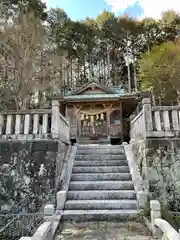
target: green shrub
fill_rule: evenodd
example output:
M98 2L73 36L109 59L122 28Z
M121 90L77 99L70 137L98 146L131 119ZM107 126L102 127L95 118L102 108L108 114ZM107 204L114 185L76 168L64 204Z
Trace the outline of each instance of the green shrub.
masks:
M170 225L178 231L179 231L180 227L180 216L175 215L170 212L169 209L167 205L162 205L161 209L162 219L166 220Z

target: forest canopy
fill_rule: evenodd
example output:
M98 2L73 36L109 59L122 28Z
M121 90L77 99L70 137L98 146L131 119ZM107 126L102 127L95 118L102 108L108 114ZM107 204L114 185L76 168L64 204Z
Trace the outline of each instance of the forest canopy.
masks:
M24 1L15 0L11 1L3 0L0 9L1 20L0 47L0 67L1 71L0 90L0 94L3 108L15 107L19 109L31 107L35 107L31 97L37 94L39 99L37 106L43 105L47 96L54 94L72 90L77 86L87 82L92 78L96 78L101 83L105 85L115 85L122 86L127 90L130 83L131 91L140 89L140 84L139 73L144 57L146 58L146 64L148 54L152 51L159 51L157 46L166 46L165 43L172 44L177 40L180 28L180 15L173 11L164 12L159 20L148 18L140 20L123 15L117 17L113 13L105 11L93 19L87 18L82 21L73 21L62 8L47 9L44 3L39 0L22 0ZM143 84L143 90L152 90L151 83ZM129 67L129 72L131 81L128 83L128 71L127 64ZM35 34L36 28L40 29L37 35ZM28 39L24 37L28 31ZM162 97L166 97L166 94L161 94ZM23 65L20 70L19 64ZM27 41L31 47L28 48ZM28 88L23 87L27 84ZM31 21L27 21L30 17Z

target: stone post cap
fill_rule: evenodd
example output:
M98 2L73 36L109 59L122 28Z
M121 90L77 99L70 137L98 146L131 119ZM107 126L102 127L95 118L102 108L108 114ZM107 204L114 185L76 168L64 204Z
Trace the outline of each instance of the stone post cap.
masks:
M156 211L160 211L161 209L160 202L156 200L151 200L150 202L150 206L151 210Z
M52 106L59 106L59 101L57 100L52 100Z
M149 98L145 98L142 100L142 104L151 104L151 99Z
M46 206L45 204L44 211L44 215L47 216L52 216L54 214L55 210L55 206L52 204L47 204Z

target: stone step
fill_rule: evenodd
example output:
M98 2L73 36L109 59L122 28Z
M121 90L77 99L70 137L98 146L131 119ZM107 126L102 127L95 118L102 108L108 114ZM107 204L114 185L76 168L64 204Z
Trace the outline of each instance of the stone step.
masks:
M94 155L98 154L107 155L124 155L125 153L124 154L124 149L106 149L108 148L102 149L97 148L93 149L88 149L88 148L83 150L77 149L77 154L82 155L87 155L91 154Z
M137 209L138 207L137 200L126 200L128 199L120 200L111 200L107 199L109 200L69 200L65 202L65 210L92 210L109 209Z
M88 149L92 150L97 149L113 149L111 150L116 149L123 149L125 148L121 145L117 145L103 144L105 145L97 144L89 144L85 145L80 145L78 146L78 150L84 150Z
M63 211L63 214L62 219L65 220L70 220L79 222L80 221L108 221L113 220L120 221L137 220L135 219L139 218L139 211L134 209L123 210L117 209L119 210L104 210L100 209L102 210L67 210Z
M73 181L92 181L109 180L113 180L111 181L119 180L124 181L122 180L126 181L131 180L131 174L129 173L84 173L82 174L72 174L71 179Z
M126 160L126 156L124 155L104 155L100 154L88 155L82 155L78 154L75 156L75 160L81 160L85 161L86 160L96 160L94 161L103 160Z
M97 190L93 190L89 191L68 191L67 198L69 200L91 200L95 199L99 200L108 199L136 199L136 194L134 190L101 190L95 191Z
M126 160L84 160L86 161L80 160L75 160L74 162L74 166L128 166L128 164Z
M71 181L69 186L69 190L134 190L134 186L132 181Z
M81 145L106 145L110 144L110 140L106 139L99 139L95 140L85 139L81 139L77 142Z
M87 166L83 166L85 167L73 167L73 173L129 173L129 167L127 166L104 166L102 167L98 166L94 167L90 166L91 167Z

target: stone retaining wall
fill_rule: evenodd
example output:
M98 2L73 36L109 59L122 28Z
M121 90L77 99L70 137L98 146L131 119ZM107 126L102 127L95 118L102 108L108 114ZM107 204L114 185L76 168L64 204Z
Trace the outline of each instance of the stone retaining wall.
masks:
M64 143L53 140L36 140L32 141L0 141L0 183L2 191L0 198L0 207L1 213L7 211L9 212L16 211L15 206L19 205L20 207L26 205L25 210L29 212L33 211L37 211L43 204L47 202L51 202L55 201L56 188L58 184L56 180L61 173L63 163L68 147L69 146L64 144ZM12 208L14 205L14 211Z
M156 197L161 197L171 202L176 208L180 208L179 204L177 202L176 198L180 197L180 192L179 188L180 182L180 139L176 138L170 138L164 139L166 138L159 139L155 138L155 139L146 138L133 143L131 142L135 160L138 166L143 180L147 188L151 192L156 193Z

